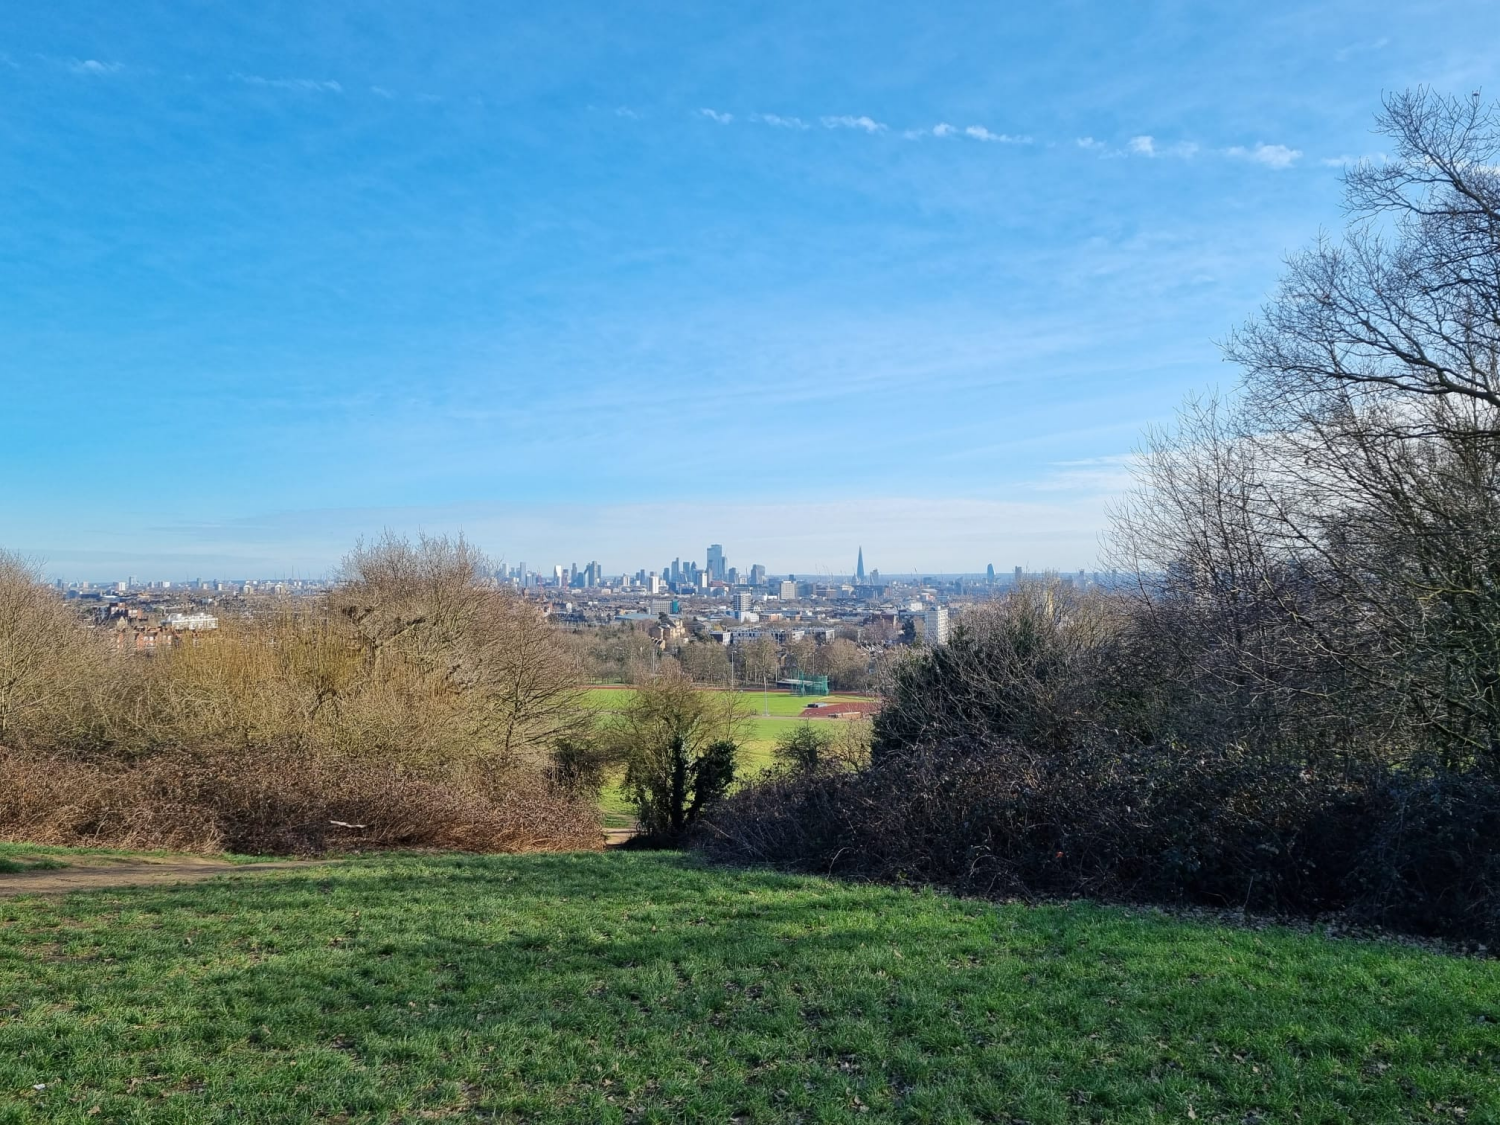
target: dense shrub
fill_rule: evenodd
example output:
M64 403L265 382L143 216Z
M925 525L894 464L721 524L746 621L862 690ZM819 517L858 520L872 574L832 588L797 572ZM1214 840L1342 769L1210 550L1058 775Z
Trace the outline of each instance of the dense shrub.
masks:
M889 880L930 882L980 894L1093 896L1312 914L1341 910L1375 922L1431 932L1500 939L1500 789L1487 775L1345 750L1319 741L1253 737L1259 727L1223 701L1210 719L1183 705L1183 693L1162 686L1160 662L1122 660L1139 642L1127 607L1055 588L1029 588L968 618L947 647L910 658L897 672L874 728L873 755L864 763L809 753L783 755L781 768L726 800L695 838L711 856ZM1189 741L1173 731L1179 722L1195 736Z
M1421 779L1370 771L1353 776L1318 776L1233 752L1210 758L1165 749L1149 755L1122 755L1105 746L1067 755L1040 754L1016 743L974 741L923 745L883 757L863 770L787 768L733 795L713 813L695 840L711 856L733 862L760 862L873 879L940 884L968 893L1032 896L1073 895L1310 914L1343 911L1365 921L1421 932L1500 940L1500 788L1487 779L1437 775Z
M342 580L326 599L259 603L240 615L224 614L218 631L189 637L149 658L117 653L12 558L0 563L0 839L205 850L308 851L333 846L435 846L498 850L602 846L587 761L567 749L589 723L577 704L577 667L537 607L485 583L488 566L463 540L423 539L415 543L389 537L351 553Z
M227 755L160 755L129 762L99 760L0 750L0 839L44 844L260 854L316 853L331 847L433 847L495 852L589 849L601 846L597 810L592 801L572 799L531 773L500 778L469 768L416 771L390 763L265 750L248 759Z

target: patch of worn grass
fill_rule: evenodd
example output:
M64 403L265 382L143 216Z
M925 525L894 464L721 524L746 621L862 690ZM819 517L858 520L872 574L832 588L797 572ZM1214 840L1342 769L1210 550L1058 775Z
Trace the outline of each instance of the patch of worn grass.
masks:
M26 842L0 842L0 860L39 857L76 857L84 859L91 857L135 859L170 859L183 857L184 853L161 850L136 850L112 847L88 847L45 845ZM219 853L212 857L229 863L248 864L271 861L287 861L289 857L284 856Z
M0 875L9 874L18 874L30 871L41 870L54 870L64 868L66 864L50 858L36 858L26 853L13 857L0 856Z
M1244 931L1089 905L1024 908L762 872L710 869L677 854L616 853L514 857L367 856L328 870L266 873L247 880L0 902L0 1122L414 1121L436 1119L547 1122L1140 1122L1162 1120L1300 1122L1495 1121L1500 1118L1500 966L1390 944L1342 942L1277 929Z

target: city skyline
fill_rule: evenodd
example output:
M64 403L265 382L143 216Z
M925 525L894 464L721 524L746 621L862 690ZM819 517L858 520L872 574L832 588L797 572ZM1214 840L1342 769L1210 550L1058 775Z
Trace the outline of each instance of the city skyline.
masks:
M499 557L657 560L664 545L720 541L794 571L845 571L850 541L892 573L1019 559L1035 569L1091 566L1143 429L1167 422L1185 394L1236 384L1216 345L1272 292L1285 255L1341 221L1339 175L1353 161L1385 155L1372 127L1381 93L1425 84L1466 97L1491 70L1500 6L1231 2L1204 13L1173 4L921 8L880 2L848 14L779 0L747 10L415 9L385 1L183 13L172 3L45 5L22 0L0 34L0 175L13 186L1 231L0 546L40 559L48 573L325 573L361 535L463 532Z

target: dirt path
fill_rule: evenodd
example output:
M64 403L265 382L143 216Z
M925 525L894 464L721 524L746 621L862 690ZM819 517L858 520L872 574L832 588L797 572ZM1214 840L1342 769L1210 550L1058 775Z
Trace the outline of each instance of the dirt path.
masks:
M0 897L28 894L64 894L75 891L199 881L217 876L272 870L315 867L320 865L302 860L248 864L235 864L211 858L191 857L150 858L94 856L70 857L67 867L34 870L0 875Z

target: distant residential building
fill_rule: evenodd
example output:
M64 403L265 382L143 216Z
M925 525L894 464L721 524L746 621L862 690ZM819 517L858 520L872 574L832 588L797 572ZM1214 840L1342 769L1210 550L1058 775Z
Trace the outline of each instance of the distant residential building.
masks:
M926 643L932 646L942 645L948 643L949 637L949 612L947 606L932 606L926 610L924 617L925 626L924 635Z
M735 610L739 613L745 613L751 611L752 601L752 594L747 591L741 591L735 594Z
M797 597L797 582L789 580L783 580L779 586L779 595L782 600L795 600Z
M204 631L217 629L219 624L217 617L213 615L201 612L192 613L172 613L167 615L164 622L165 626L176 631Z

